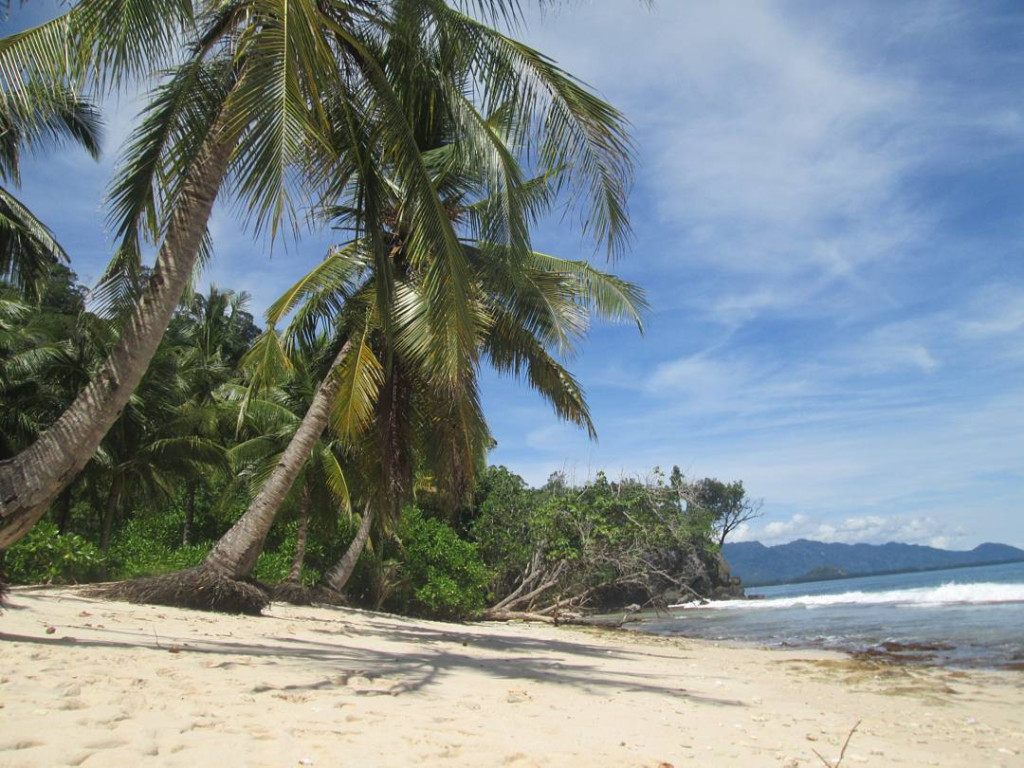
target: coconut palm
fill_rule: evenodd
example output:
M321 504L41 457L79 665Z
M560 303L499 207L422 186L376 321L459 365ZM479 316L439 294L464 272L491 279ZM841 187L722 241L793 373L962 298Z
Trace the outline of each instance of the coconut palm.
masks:
M227 468L223 446L214 438L196 433L194 422L181 416L189 394L189 382L182 376L181 361L187 354L189 337L180 330L165 337L139 387L106 436L89 467L93 473L101 475L106 484L106 500L101 521L100 549L107 550L114 523L135 504L148 499L173 497L180 481Z
M221 389L237 374L243 354L259 332L247 310L249 294L223 291L211 286L206 294L195 294L178 316L183 352L178 369L189 397L176 409L174 417L175 431L182 437L188 436L218 442L232 433L235 419L234 410L222 395ZM185 477L185 517L182 533L182 545L192 544L197 490L207 482L207 474L199 473Z
M621 245L627 231L623 201L629 174L629 151L621 116L536 52L453 10L444 2L394 2L386 24L367 24L362 38L340 38L345 53L355 58L345 70L370 84L354 99L349 91L326 93L321 106L333 129L331 146L344 147L333 164L319 164L320 178L330 196L353 201L359 209L366 256L380 278L374 282L374 311L388 334L396 323L408 348L429 368L434 387L465 391L477 364L482 317L474 298L466 252L420 149L436 142L437 129L449 125L465 139L458 145L458 157L477 166L488 188L487 216L480 209L473 221L485 223L492 240L520 253L527 250L531 210L514 152L537 159L542 169L589 193L592 226L612 249ZM170 579L168 600L177 602L185 594L191 606L214 607L203 595L223 597L237 587L224 582L249 576L280 506L328 420L334 401L346 386L346 375L375 376L366 341L337 327L335 360L286 451L245 514L217 544L199 571ZM417 274L419 289L414 296L392 278L398 261ZM149 584L135 594L151 601L163 601L158 585ZM231 607L261 605L262 597L251 590ZM396 151L394 133L416 151ZM391 205L396 183L401 189L401 208ZM390 234L385 226L389 214L395 219ZM495 117L483 118L488 102ZM491 81L480 83L482 71Z
M571 167L579 190L589 194L587 208L594 230L614 248L625 234L624 185L629 171L621 117L542 56L439 0L393 0L378 3L300 0L212 0L201 5L186 61L175 68L159 87L129 148L128 159L113 189L114 223L122 242L105 286L109 300L126 298L121 277L138 269L142 235L161 242L153 277L131 310L118 344L99 374L61 417L33 446L0 467L0 547L8 546L30 528L61 489L88 460L143 375L204 246L206 226L215 199L227 178L255 230L273 233L295 208L296 181L314 188L339 180L338 167L392 166L407 188L407 212L419 250L434 253L428 273L434 323L447 325L449 341L437 355L452 376L463 375L474 359L474 331L462 252L420 156L415 134L385 71L398 68L434 82L433 93L447 92L456 114L474 120L466 80L489 111L505 107L544 165ZM84 0L63 19L0 43L0 71L30 73L30 79L60 78L60 62L113 79L144 66L149 56L165 51L176 27L189 25L192 3L137 0ZM264 510L260 520L275 510L318 429L300 429L297 434L304 442L255 506ZM104 15L125 4L132 6L126 23L113 24L114 45L104 45ZM493 15L516 15L516 1L481 0L475 5ZM482 160L495 154L486 126L477 126ZM239 569L219 551L213 561L223 573ZM5 82L12 99L25 101L23 87ZM335 104L342 121L331 120L326 104ZM315 400L311 413L323 415L327 405ZM373 134L364 130L372 116Z
M61 265L54 265L38 302L26 303L16 290L0 282L0 460L13 456L38 437L39 433L63 410L88 380L116 336L109 323L84 311L83 289L75 284L75 274Z
M423 302L424 292L402 251L400 201L398 197L383 219L395 225L385 236L392 245L392 293L399 299L390 322L380 322L355 333L370 346L369 360L381 360L379 375L367 377L361 390L353 385L345 409L353 408L358 401L373 407L372 418L343 418L340 433L352 439L369 420L367 433L356 441L364 487L373 490L364 497L362 522L353 542L341 560L325 574L320 586L339 593L352 573L376 519L385 530L394 523L402 504L410 500L416 465L431 473L440 497L455 507L468 498L490 437L478 397L475 374L461 382L457 390L438 388L429 356L424 356L420 336L430 330L416 327L414 306ZM494 200L487 195L486 179L448 144L424 154L451 218L467 236L462 242L471 271L474 303L482 319L479 346L486 360L500 372L525 376L531 385L553 404L558 415L596 434L581 389L552 353L568 353L588 326L591 313L614 319L628 318L639 324L645 302L638 288L580 262L570 262L532 251L522 252L511 244L480 240L481 236L498 228L486 219L494 213ZM298 306L289 331L301 338L339 306L352 307L362 300L368 303L364 316L369 322L378 317L368 299L380 293L377 273L356 291L347 272L363 252L367 264L372 245L366 237L335 251L273 306L267 317L273 322ZM518 190L528 207L537 210L551 200L543 178ZM358 212L354 209L337 209L341 225ZM356 373L347 365L346 375Z
M340 561L325 573L320 585L333 593L342 592L376 523L386 532L394 525L402 505L411 501L415 469L420 468L434 478L433 491L447 506L456 507L468 501L474 486L476 472L492 442L480 404L475 379L466 382L457 394L438 390L422 367L409 363L400 350L383 348L386 337L378 333L377 357L389 361L381 384L362 396L374 404L373 418L365 433L356 442L363 488L371 489L362 498L363 517L356 537ZM558 416L586 429L593 436L597 435L581 387L555 357L555 350L567 353L588 327L591 312L605 318L630 317L638 322L645 304L641 293L634 286L582 263L566 261L536 253L533 262L517 278L517 290L510 294L511 277L489 259L473 259L479 300L489 318L480 344L485 360L499 372L523 378L553 405Z
M230 494L239 483L245 486L251 497L255 496L273 470L291 440L318 388L322 374L320 370L331 361L323 355L324 340L320 339L314 346L302 345L290 355L285 377L272 386L264 368L249 388L228 385L225 394L229 400L238 404L243 440L229 450L228 455L235 473L235 482L227 489ZM351 512L348 475L342 467L345 456L344 448L328 431L315 443L282 508L293 511L298 521L296 546L290 573L283 586L275 591L276 598L302 602L307 599L301 587L301 576L310 524L317 521L325 528L336 528L340 514Z

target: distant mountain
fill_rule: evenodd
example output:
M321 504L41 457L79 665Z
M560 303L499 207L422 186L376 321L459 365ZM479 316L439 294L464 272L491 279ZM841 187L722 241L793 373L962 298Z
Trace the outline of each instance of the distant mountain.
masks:
M881 545L824 543L800 539L787 544L767 547L758 542L727 543L722 550L732 569L732 575L740 577L746 586L775 582L801 580L813 573L841 573L859 575L883 572L939 569L951 567L1024 561L1024 550L1003 544L985 543L969 551L948 551L925 546L895 543Z

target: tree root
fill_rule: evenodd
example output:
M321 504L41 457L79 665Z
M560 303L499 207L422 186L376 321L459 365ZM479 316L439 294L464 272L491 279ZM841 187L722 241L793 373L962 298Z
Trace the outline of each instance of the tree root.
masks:
M348 607L350 603L349 599L343 594L334 590L323 584L319 584L312 588L315 603L326 605L344 607Z
M308 606L316 602L316 590L296 581L286 581L270 586L270 595L273 602L280 602L300 606Z
M337 606L350 606L348 597L321 584L310 587L294 581L285 581L270 587L270 597L275 602L280 602L300 606L324 605Z
M130 602L186 608L208 611L253 615L259 615L270 602L270 595L267 589L253 581L242 581L231 579L203 566L166 575L102 585L85 590L87 595Z

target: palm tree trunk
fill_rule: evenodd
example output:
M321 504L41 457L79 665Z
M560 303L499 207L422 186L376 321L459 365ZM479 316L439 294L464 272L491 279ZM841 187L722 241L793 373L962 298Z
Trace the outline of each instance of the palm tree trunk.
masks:
M226 174L233 146L222 129L214 128L184 185L180 201L173 214L150 281L103 366L60 418L29 447L13 458L0 463L0 549L5 549L23 536L43 515L53 500L91 458L143 376L191 277L216 197Z
M296 584L300 584L307 544L308 532L310 520L311 495L308 485L304 489L303 494L295 550L291 569L287 581Z
M307 412L273 471L245 513L228 532L223 535L205 560L203 567L229 579L243 579L252 573L268 533L284 500L327 425L333 405L342 382L337 372L352 344L347 340L337 355L328 373L320 385Z
M185 518L183 527L182 542L182 546L190 546L194 527L196 493L197 488L197 484L195 480L188 482L188 487L186 499Z
M109 548L111 534L114 519L117 513L121 494L121 477L115 476L111 481L107 502L103 519L100 546L101 552L107 552Z
M341 593L349 580L363 551L368 540L373 518L372 506L367 505L364 511L360 527L357 532L355 537L339 562L334 566L322 577L321 584L336 593Z
M61 492L59 500L60 506L59 514L57 522L58 533L62 535L66 533L70 522L71 510L73 498L73 491L76 483L72 482Z

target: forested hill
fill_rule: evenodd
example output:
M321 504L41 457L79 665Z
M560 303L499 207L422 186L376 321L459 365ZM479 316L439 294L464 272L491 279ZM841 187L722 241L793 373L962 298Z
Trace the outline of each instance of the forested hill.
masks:
M800 539L786 544L767 547L758 542L744 542L724 545L723 552L732 569L732 574L741 578L745 586L800 580L813 570L819 573L831 572L833 576L856 575L905 570L918 570L1019 561L1024 561L1024 550L1003 544L985 543L969 551L949 551L926 546L895 543L881 545L825 543Z

